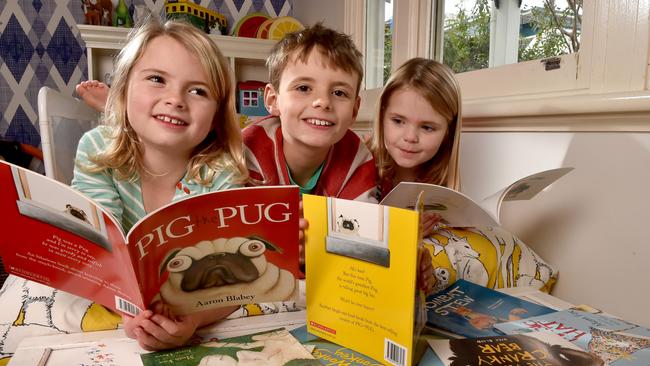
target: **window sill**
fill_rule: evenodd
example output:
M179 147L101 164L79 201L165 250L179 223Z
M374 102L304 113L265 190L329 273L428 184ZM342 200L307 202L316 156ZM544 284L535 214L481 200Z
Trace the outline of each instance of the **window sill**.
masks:
M600 94L568 95L540 98L497 98L468 100L463 103L463 131L592 131L615 132L650 132L650 92L646 91Z

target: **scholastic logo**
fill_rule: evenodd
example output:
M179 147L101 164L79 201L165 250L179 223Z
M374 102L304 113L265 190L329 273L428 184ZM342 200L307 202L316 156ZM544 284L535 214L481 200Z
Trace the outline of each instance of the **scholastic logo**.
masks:
M336 330L330 328L317 323L313 321L309 321L311 326L319 329L334 335L336 335Z

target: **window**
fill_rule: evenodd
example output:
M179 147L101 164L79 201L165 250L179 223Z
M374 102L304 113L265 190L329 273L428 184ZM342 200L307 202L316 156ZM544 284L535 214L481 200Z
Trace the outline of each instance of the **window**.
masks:
M393 7L392 0L384 1L371 1L367 3L366 12L366 16L369 21L366 22L366 30L367 38L365 48L365 68L366 72L365 85L367 89L380 87L385 83L390 75L392 66Z
M468 69L457 74L462 87L464 100L501 100L546 98L572 94L597 94L631 92L645 90L648 55L649 11L643 0L584 0L580 15L582 22L575 28L579 35L579 47L574 54L569 50L561 50L558 54L559 68L549 66L533 56L547 57L543 54L530 51L531 43L535 42L530 32L532 13L542 0L524 0L519 8L519 0L499 0L498 10L494 0L483 0L483 4L489 7L491 31L502 32L501 43L490 46L491 53L486 66L493 65L489 68ZM392 70L411 57L427 57L444 61L451 51L444 52L445 6L461 0L401 0L392 2L393 9ZM377 0L368 0L361 6L350 0L346 3L349 10L360 19L365 18L366 29L361 29L362 33L370 29L378 29L377 19L385 20L378 10L384 8L375 6L375 16L368 16ZM378 87L368 81L380 79L376 65L366 69L366 88ZM360 30L346 23L357 44L366 44L371 36L354 34ZM563 21L565 30L574 28L569 23L575 19L568 17ZM465 8L471 10L471 5L481 0L464 0ZM380 59L366 50L366 58L369 62ZM554 0L558 7L565 5L568 0ZM503 35L511 37L508 41Z
M582 0L501 0L497 1L485 0L445 0L444 11L434 9L432 25L433 55L449 66L457 73L510 64L523 61L543 59L576 52L579 48L582 13ZM441 13L441 17L434 18L437 12Z
M244 108L245 107L257 107L258 105L259 92L257 91L243 91L243 96L242 100Z

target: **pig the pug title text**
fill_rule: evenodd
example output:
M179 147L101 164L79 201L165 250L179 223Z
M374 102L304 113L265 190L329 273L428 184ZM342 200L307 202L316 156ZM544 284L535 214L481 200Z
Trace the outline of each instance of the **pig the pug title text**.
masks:
M159 247L165 245L171 239L175 239L184 237L192 233L197 226L209 224L214 225L219 229L226 228L232 225L256 225L263 222L274 223L281 223L290 220L292 213L288 203L282 202L276 202L268 204L240 205L232 207L222 207L214 209L215 214L210 216L199 216L194 218L190 215L181 216L172 220L165 225L161 225L143 236L137 241L135 245L140 255L139 259L142 260L149 252L150 246Z

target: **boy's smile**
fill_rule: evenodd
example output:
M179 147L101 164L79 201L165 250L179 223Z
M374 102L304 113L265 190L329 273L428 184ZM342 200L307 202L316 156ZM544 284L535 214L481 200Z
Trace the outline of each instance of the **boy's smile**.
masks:
M320 49L314 48L304 63L293 55L282 74L278 91L268 84L265 91L265 102L271 113L281 119L285 154L288 159L306 152L324 156L330 148L342 138L354 121L358 111L360 99L357 94L356 87L359 75L354 73L332 68L326 58L321 54Z

